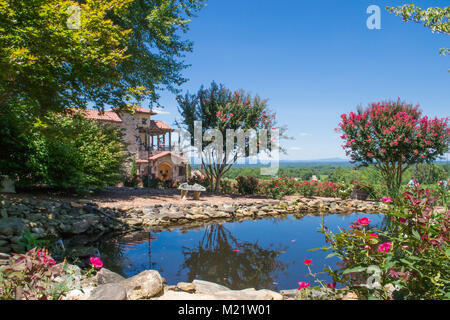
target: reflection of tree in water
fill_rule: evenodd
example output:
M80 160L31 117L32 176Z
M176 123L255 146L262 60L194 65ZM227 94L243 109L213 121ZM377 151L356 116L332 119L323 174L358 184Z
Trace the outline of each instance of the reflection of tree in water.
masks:
M182 269L188 268L188 281L192 281L195 279L201 279L224 285L232 289L243 289L252 287L258 289L266 288L269 289L276 289L274 282L276 278L271 276L284 270L289 266L276 259L286 249L279 246L278 250L271 250L262 248L256 243L245 242L239 243L237 239L225 228L221 225L213 225L206 228L203 238L197 247L190 249L183 246L183 253L185 260Z
M155 238L151 232L144 232L142 233L137 233L121 237L111 237L100 242L98 246L99 250L102 254L102 259L105 266L110 270L120 274L126 277L126 273L137 273L143 270L157 270L163 273L163 269L158 269L158 264L152 261L151 243ZM138 248L144 250L145 245L147 258L139 265L134 261L130 260L125 253L125 251L131 248Z

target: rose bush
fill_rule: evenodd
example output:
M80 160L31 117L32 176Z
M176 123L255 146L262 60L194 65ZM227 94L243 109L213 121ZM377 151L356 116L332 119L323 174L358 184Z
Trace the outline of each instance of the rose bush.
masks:
M390 204L391 208L382 227L376 228L370 226L370 219L366 217L353 222L348 230L342 228L336 235L325 226L319 231L325 235L325 240L329 245L321 249L331 252L328 257L335 256L341 259L338 269L324 268L332 277L334 282L340 283L356 293L360 299L450 299L450 249L448 245L450 226L449 222L450 212L447 208L435 208L437 198L432 196L429 191L417 185L414 189L403 193L403 200L401 204Z

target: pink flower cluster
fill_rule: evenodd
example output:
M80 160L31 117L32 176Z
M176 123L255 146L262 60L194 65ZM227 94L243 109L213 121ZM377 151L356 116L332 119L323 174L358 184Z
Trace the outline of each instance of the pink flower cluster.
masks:
M37 257L42 257L44 263L48 263L51 266L56 264L55 260L48 256L48 252L45 250L38 249L37 252Z
M101 269L103 267L103 263L100 258L96 257L90 257L90 261L92 266L93 267L97 269Z

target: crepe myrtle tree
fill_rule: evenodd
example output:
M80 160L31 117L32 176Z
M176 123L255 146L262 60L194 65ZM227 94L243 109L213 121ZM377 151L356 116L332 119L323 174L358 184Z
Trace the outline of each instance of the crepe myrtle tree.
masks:
M449 138L450 130L448 126L448 118L432 119L422 115L418 105L414 106L401 101L399 97L397 101L388 101L372 103L365 109L358 107L356 112L341 115L341 121L337 129L345 143L342 147L351 158L352 162L362 166L374 165L380 172L386 184L391 196L397 198L402 179L402 174L411 166L418 163L430 163L449 150Z
M280 140L272 135L272 129L278 130L279 138L289 138L285 136L286 127L276 128L276 115L268 107L267 100L263 100L257 95L253 97L249 94L242 90L234 92L213 82L210 88L206 89L202 86L197 94L188 94L177 97L178 109L182 119L176 122L179 127L188 131L191 138L191 145L195 146L198 152L201 146L201 158L203 170L210 182L210 188L215 192L220 192L220 180L239 158L253 156L276 148L280 151L285 152L275 140ZM201 132L195 132L199 129L196 123L201 123ZM200 143L195 139L201 134Z

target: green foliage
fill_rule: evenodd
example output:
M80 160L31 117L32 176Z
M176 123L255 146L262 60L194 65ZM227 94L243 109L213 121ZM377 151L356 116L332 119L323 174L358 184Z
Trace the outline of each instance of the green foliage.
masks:
M424 163L426 164L418 164L412 169L412 174L418 183L423 184L435 184L439 181L446 178L446 174L444 170L440 167L435 164L430 164Z
M244 177L240 176L236 178L238 191L241 194L255 194L259 191L258 190L259 183L257 179L253 177Z
M340 268L336 270L327 269L335 282L341 283L356 293L360 299L447 299L450 291L450 258L448 254L449 221L450 211L446 210L435 210L434 206L435 200L428 191L417 186L403 194L403 204L392 206L382 229L376 229L370 226L370 219L359 219L353 223L349 230L342 229L336 235L324 226L320 232L324 234L326 242L331 245L322 249L340 258Z
M79 116L65 117L50 115L45 118L46 123L31 129L29 133L22 135L27 152L27 159L23 159L22 165L16 172L19 179L18 184L23 185L45 184L49 186L66 188L70 186L95 187L112 185L122 181L122 167L128 155L125 151L125 146L122 140L123 135L120 130L108 125L103 125Z
M192 51L192 43L181 38L182 34L187 32L190 20L203 6L204 0L90 0L84 1L52 0L14 1L0 0L0 80L0 106L9 105L26 105L30 114L41 115L50 110L58 112L73 107L85 108L90 101L101 110L106 104L122 108L132 108L147 97L154 101L158 98L156 91L162 86L174 91L174 85L180 85L187 80L181 76L181 71L187 67L182 60L184 53ZM69 24L75 16L73 11L68 10L72 5L80 9L79 25L74 28L69 28Z

